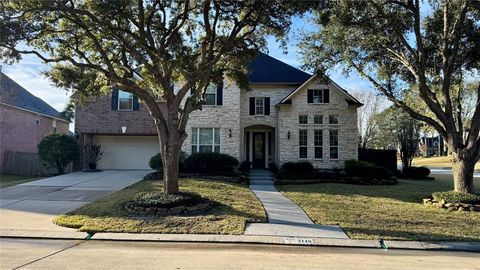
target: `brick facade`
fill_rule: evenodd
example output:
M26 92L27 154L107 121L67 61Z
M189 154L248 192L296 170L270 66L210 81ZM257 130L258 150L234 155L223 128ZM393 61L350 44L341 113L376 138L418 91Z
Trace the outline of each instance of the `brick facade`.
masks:
M7 151L37 153L37 145L44 137L54 132L54 122L56 122L56 133L67 134L69 131L69 123L61 120L57 120L53 118L7 105L1 104L0 105L0 171L2 171L4 154Z

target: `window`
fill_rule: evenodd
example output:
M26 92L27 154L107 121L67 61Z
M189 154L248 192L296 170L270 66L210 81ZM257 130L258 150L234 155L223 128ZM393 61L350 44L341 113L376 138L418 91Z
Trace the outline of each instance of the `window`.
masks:
M329 115L329 124L332 125L337 125L339 124L339 120L338 115Z
M308 124L308 115L299 115L299 123L300 125L304 125Z
M314 130L314 155L315 159L323 159L323 130Z
M200 152L215 152L220 153L220 128L192 128L192 154Z
M52 131L53 133L57 133L57 121L55 118L52 122Z
M265 105L264 98L262 97L256 97L255 100L255 115L264 115L264 103Z
M323 123L323 115L315 115L314 118L314 124L317 125L322 125Z
M204 105L217 105L217 86L214 84L210 84L207 88L205 93L204 96Z
M308 139L307 130L299 130L299 158L306 158L308 157L307 150Z
M329 137L330 155L330 159L338 159L339 157L339 153L338 144L339 146L338 139L338 130L330 130L329 133Z
M133 110L133 94L128 92L125 92L120 90L119 92L118 90L118 110Z
M329 89L309 89L308 92L308 103L319 104L325 103L329 103Z

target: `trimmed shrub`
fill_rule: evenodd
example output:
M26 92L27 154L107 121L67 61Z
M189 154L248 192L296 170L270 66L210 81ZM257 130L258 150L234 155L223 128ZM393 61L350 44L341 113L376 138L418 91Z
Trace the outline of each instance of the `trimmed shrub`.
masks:
M194 193L181 192L176 194L168 194L158 191L151 191L147 192L141 192L136 195L133 201L135 205L143 207L147 207L170 208L180 206L191 206L206 202L206 200L199 195Z
M287 162L283 164L282 165L279 171L279 176L280 178L291 179L309 179L313 177L314 177L315 173L313 166L310 162Z
M217 153L206 152L204 153L196 153L191 155L185 159L184 164L185 171L192 173L219 174L225 174L229 175L234 173L239 163L238 160L231 156L230 155Z
M42 139L42 141L37 145L38 153L40 157L45 163L44 165L47 167L55 167L58 171L58 173L62 174L64 173L64 169L68 164L74 160L78 159L80 155L80 151L78 146L75 140L72 136L61 134L51 134Z
M161 154L159 153L150 158L149 164L150 168L151 168L158 171L162 171L163 169L163 164L161 156Z
M392 172L385 168L380 166L377 166L367 162L354 160L346 160L345 163L345 171L348 176L365 178L386 179L390 178L390 177L394 176L393 172Z
M238 170L242 172L249 172L251 168L252 164L252 162L245 160L243 161L242 161L238 167Z
M480 202L480 195L476 194L473 194L458 192L451 190L452 191L440 192L436 192L432 194L433 199L438 202L442 201L443 200L448 203L458 203L475 204L479 204Z
M155 155L150 159L149 164L150 168L151 168L157 171L162 172L163 170L163 163L160 152L159 153ZM179 162L179 170L183 170L184 165L184 161L186 157L186 153L182 151L180 155Z
M403 177L407 178L418 179L424 179L428 177L430 173L430 169L429 169L425 167L406 167L408 168L404 168L402 172L403 173Z
M268 169L273 173L277 173L278 171L278 166L275 164L277 163L271 162L268 165Z

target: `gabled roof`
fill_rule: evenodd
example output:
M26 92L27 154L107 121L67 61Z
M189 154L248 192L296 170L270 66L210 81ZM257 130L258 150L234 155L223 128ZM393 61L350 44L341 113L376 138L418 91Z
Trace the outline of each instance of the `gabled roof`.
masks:
M311 77L311 75L287 64L266 54L259 52L249 65L250 72L249 79L250 83L265 83L288 84L301 84L307 80Z
M0 102L5 104L29 111L37 113L54 118L61 119L59 120L69 121L61 117L59 112L41 99L33 95L2 72L0 72Z
M289 101L294 95L303 89L309 84L313 81L318 78L318 74L315 74L309 78L302 84L292 91L291 93L281 100L279 104L290 104ZM330 78L326 78L328 79L328 83L333 85L336 88L345 96L346 100L349 104L355 104L360 106L364 105L356 99L356 98L351 95L344 89L337 84L332 80Z

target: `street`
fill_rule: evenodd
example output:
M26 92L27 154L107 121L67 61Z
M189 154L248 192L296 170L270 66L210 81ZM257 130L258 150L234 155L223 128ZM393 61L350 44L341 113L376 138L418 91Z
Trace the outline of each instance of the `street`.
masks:
M392 250L318 247L259 245L182 243L134 242L86 241L17 239L1 238L0 251L0 269L7 269L437 269L480 269L480 253L432 251Z

